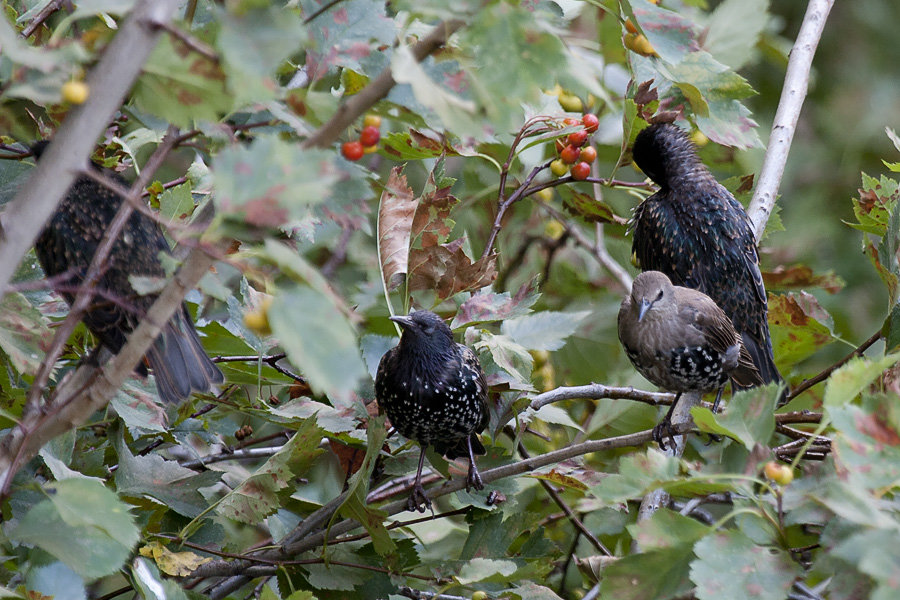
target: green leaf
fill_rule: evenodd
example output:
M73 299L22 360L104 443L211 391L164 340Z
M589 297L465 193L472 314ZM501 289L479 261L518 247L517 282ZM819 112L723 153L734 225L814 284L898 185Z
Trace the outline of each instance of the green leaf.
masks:
M14 368L21 373L36 374L41 365L44 355L44 348L51 338L52 334L43 315L21 294L12 292L5 294L0 302L0 348L9 358Z
M358 349L356 332L346 316L336 307L333 299L317 290L305 285L295 285L282 290L274 299L268 313L273 332L280 340L292 364L300 369L314 391L325 394L335 402L346 403L360 380L367 372Z
M308 419L297 430L287 443L272 456L252 475L221 499L217 506L216 510L225 517L249 524L256 524L278 510L283 492L292 490L295 478L303 475L323 450L318 447L322 438L322 431L318 426L315 419Z
M228 87L234 98L235 105L255 102L274 97L278 87L274 75L280 62L303 46L307 32L301 18L294 10L280 6L266 6L239 12L217 11L221 28L216 39L216 45L223 59L224 69L228 76Z
M605 597L627 600L661 600L684 595L690 592L691 584L688 578L688 569L693 558L689 545L684 544L673 548L656 549L622 557L610 563L602 572L602 592Z
M20 596L5 588L0 591L0 598L28 598L51 597L55 600L86 600L88 596L85 587L85 582L77 573L61 562L54 562L48 565L29 570L25 582L25 589L29 591L27 596Z
M519 569L515 562L510 560L488 559L475 557L471 559L464 564L456 578L458 582L462 585L485 581L498 582L507 581L509 576L513 574Z
M625 502L629 499L643 496L648 491L657 487L662 483L676 478L679 470L679 462L675 458L653 449L649 449L644 452L623 456L619 464L619 473L609 475L599 484L590 488L589 492L596 497L609 503Z
M378 417L369 420L367 430L367 445L366 454L360 467L350 478L348 482L348 495L346 500L338 509L338 513L355 520L363 525L371 537L374 549L379 555L384 556L392 553L398 548L390 536L384 524L387 515L384 511L367 506L366 499L368 485L377 458L380 453L387 434L384 424L384 417Z
M674 11L660 7L653 3L646 0L631 0L630 4L633 8L635 17L643 32L661 59L669 63L677 64L686 58L690 52L695 51L697 47L694 38L694 23Z
M768 301L769 311L768 317L773 351L781 368L789 368L808 357L835 339L831 331L831 317L819 304L815 297L808 293L803 291L784 295L769 295Z
M486 331L482 331L480 341L475 344L475 348L480 351L487 350L496 364L520 383L530 384L533 365L533 358L526 348L515 342L506 335L495 335Z
M696 595L699 600L719 600L726 598L737 600L749 599L760 600L783 600L787 595L794 581L802 572L800 566L783 550L769 547L757 546L739 530L710 534L693 546L698 559L691 564L690 577L696 586Z
M895 353L874 360L863 357L854 358L831 374L826 383L823 401L826 407L841 406L851 401L884 371L895 364L900 358L900 353Z
M715 8L708 21L704 39L704 48L708 51L720 62L736 70L744 66L753 55L753 50L769 19L768 9L769 5L768 0L725 0Z
M639 544L643 551L669 549L685 551L684 545L691 545L712 531L710 527L699 522L695 519L666 508L661 508L654 513L650 519L642 520L628 526L629 533Z
M528 349L556 351L564 345L564 340L575 332L583 320L590 315L591 311L583 311L568 313L549 311L541 312L505 320L501 326L501 332L509 337L516 343Z
M12 539L41 548L67 565L86 580L92 580L117 571L128 558L140 535L127 506L101 484L85 479L68 479L49 486L50 497L34 506L12 529L9 534Z
M116 489L121 496L142 498L149 497L164 504L174 511L189 518L197 517L208 508L208 503L198 490L215 484L221 479L221 474L214 471L208 471L198 474L194 471L180 466L174 461L168 461L156 454L145 456L133 456L120 438L117 443L119 466L115 474Z
M734 395L728 403L726 413L715 416L706 408L694 407L691 411L696 423L703 429L700 423L708 424L712 418L718 425L712 433L721 433L738 440L750 451L757 444L768 445L775 428L774 412L777 396L777 385L772 385L741 391Z
M225 75L219 65L211 59L195 52L182 42L171 36L161 36L150 57L144 65L142 74L134 86L132 100L138 108L183 128L190 129L196 120L217 121L233 107L233 101L225 87Z
M226 218L232 226L274 227L289 227L292 223L308 217L310 206L326 199L338 177L338 171L333 163L334 155L323 150L303 149L300 145L287 143L274 136L265 135L257 137L248 145L232 145L220 152L213 165L217 218Z

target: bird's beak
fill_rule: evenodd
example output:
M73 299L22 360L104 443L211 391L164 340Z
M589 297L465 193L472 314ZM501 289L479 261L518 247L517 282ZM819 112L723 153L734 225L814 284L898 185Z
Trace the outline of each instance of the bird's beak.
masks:
M411 317L403 315L393 316L389 317L389 319L399 324L404 329L414 326L414 323Z
M651 307L653 303L645 298L641 300L640 308L638 315L638 322L640 322Z

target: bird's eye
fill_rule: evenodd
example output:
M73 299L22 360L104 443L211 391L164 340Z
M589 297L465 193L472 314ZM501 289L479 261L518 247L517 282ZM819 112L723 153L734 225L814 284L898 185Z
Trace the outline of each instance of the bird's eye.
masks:
M662 299L664 294L663 290L660 290L657 295L655 299L655 301L658 301Z

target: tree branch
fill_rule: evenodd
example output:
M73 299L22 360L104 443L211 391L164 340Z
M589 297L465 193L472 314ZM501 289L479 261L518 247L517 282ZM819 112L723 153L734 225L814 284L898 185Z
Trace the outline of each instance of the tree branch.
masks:
M327 147L337 139L356 119L377 102L387 96L396 83L389 65L376 77L358 93L348 98L338 109L329 121L324 124L303 143L303 147ZM419 63L444 45L449 37L465 24L460 20L453 20L437 24L430 34L413 46L412 54Z
M810 68L816 49L834 0L810 0L799 32L789 58L782 92L770 135L768 147L753 197L748 210L754 229L755 237L759 242L775 203L791 144L804 100L808 91Z
M72 109L57 132L41 161L2 215L0 238L0 292L5 293L9 281L25 253L30 248L44 224L54 212L60 200L72 184L81 168L85 165L94 145L116 113L156 43L161 32L159 25L170 21L180 0L158 0L154 2L138 2L131 14L124 20L118 33L106 48L101 59L91 71L86 82L93 92L85 103Z

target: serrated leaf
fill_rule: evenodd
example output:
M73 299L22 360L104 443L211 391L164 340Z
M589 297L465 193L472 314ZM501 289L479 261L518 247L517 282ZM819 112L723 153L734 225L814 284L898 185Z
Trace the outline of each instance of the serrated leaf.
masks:
M464 564L456 578L461 585L465 585L482 581L504 581L518 570L517 564L510 560L487 559L475 557L471 559Z
M619 472L608 476L599 484L590 488L590 493L600 499L610 503L624 502L629 499L643 496L646 492L659 486L661 483L675 479L678 473L678 460L654 449L650 449L642 453L623 456L619 464Z
M523 284L513 297L509 292L497 293L487 290L482 290L471 295L459 308L450 326L453 329L478 323L499 321L531 313L531 308L540 296L536 289L536 279L529 283Z
M834 341L834 337L831 331L831 317L811 294L802 291L796 294L778 295L769 295L768 300L769 311L768 315L773 351L780 366L789 366L794 365L806 358L824 346Z
M488 351L496 364L520 382L530 383L533 364L533 358L527 350L505 335L495 335L488 332L482 332L481 339L476 345L476 349Z
M497 277L496 254L474 261L468 257L463 248L464 239L460 238L449 243L421 248L413 248L410 253L409 264L409 290L433 290L439 299L446 299L462 292L478 290L491 284Z
M658 510L648 519L642 520L628 526L629 533L638 543L642 550L665 549L676 549L693 544L711 531L710 527L699 522L695 519L664 507Z
M608 597L625 600L656 600L666 598L673 598L689 593L691 586L688 576L688 568L693 557L687 545L669 549L650 550L641 553L628 555L608 563L602 571L602 590Z
M213 166L217 218L227 218L234 226L285 227L308 216L309 207L328 198L332 187L338 181L339 173L333 162L334 154L323 150L305 149L297 144L291 144L271 135L260 135L249 144L229 146L219 153Z
M245 11L216 11L221 28L216 39L216 46L221 54L224 69L228 76L228 87L237 105L253 101L258 102L274 96L279 87L274 75L280 62L303 46L307 33L301 18L294 10L280 6L251 7Z
M798 288L807 289L813 287L821 288L832 294L837 293L845 287L846 282L831 269L821 274L815 274L811 267L801 264L794 264L789 266L780 265L773 270L763 272L763 279L767 290L780 289L791 289Z
M69 479L54 484L49 499L40 502L31 508L9 533L10 537L21 542L39 547L64 563L88 581L116 572L128 558L140 535L127 506L118 499L115 494L97 482L85 479Z
M708 51L719 61L736 70L744 66L752 56L752 52L769 19L769 0L723 0L710 15L703 42L704 48Z
M143 73L136 83L132 93L132 100L140 109L186 129L192 127L195 121L203 120L216 122L233 107L233 101L225 87L226 77L219 64L207 57L195 52L182 41L172 36L162 36L143 68Z
M545 311L505 320L501 326L501 332L523 347L532 350L541 350L556 351L564 345L564 340L575 332L582 321L590 315L591 311L583 311L567 313L550 311Z
M895 353L876 359L871 359L863 357L857 357L852 359L831 374L826 383L823 401L826 407L843 405L851 401L876 378L888 368L894 365L900 358L900 353Z
M294 479L304 473L323 450L318 447L323 433L314 419L308 419L297 430L287 443L272 456L252 475L221 499L215 510L227 518L250 524L258 523L277 510L281 505L279 496L284 491L291 487Z
M777 385L772 385L740 391L729 400L725 414L714 416L707 408L693 407L691 411L696 423L704 430L704 425L708 425L711 418L719 425L713 433L721 433L738 440L750 451L757 444L767 445L775 429L774 413L777 396Z
M413 221L419 203L402 172L403 166L397 166L392 169L381 196L377 224L378 246L385 286L390 290L396 289L408 273L410 240Z
M795 579L802 572L800 567L784 550L756 545L739 530L710 534L693 546L698 559L691 564L690 577L696 586L696 592L698 600L719 600L726 598L737 600L752 598L758 600L783 600L787 595Z

